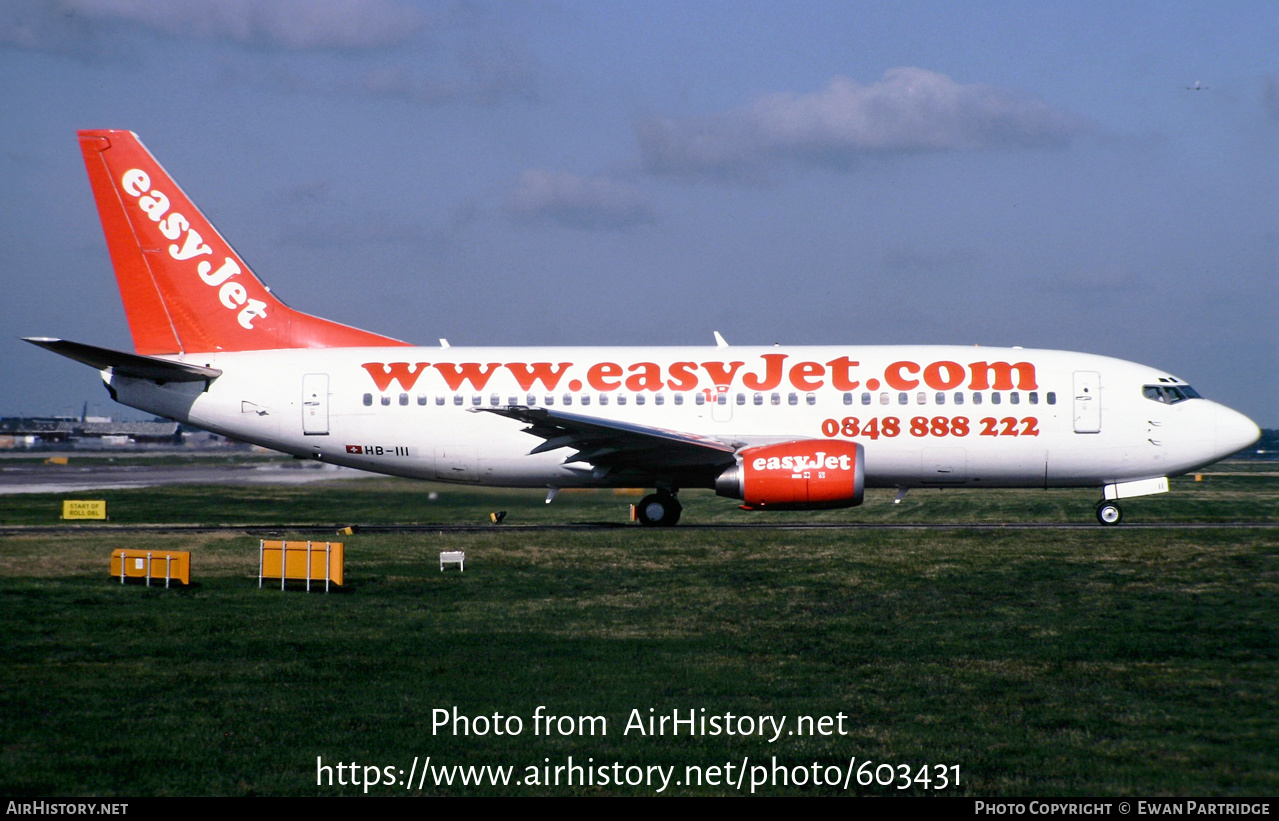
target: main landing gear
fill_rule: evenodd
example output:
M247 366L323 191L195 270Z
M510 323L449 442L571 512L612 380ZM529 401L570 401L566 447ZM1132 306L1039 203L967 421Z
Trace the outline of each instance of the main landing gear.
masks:
M1107 500L1103 500L1097 504L1096 515L1099 522L1104 525L1114 525L1120 523L1122 516L1122 512L1119 506L1115 502Z
M657 492L644 497L636 508L636 515L641 524L648 526L673 526L678 522L682 511L682 506L676 498L673 491L669 491L659 488Z

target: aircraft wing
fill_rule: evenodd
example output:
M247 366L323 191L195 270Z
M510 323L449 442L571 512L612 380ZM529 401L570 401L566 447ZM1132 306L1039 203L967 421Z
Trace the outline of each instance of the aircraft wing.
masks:
M624 470L657 477L686 477L706 474L713 475L735 462L734 455L738 445L714 438L549 409L514 405L501 407L472 409L494 414L526 423L525 432L545 440L530 451L531 455L563 448L575 451L564 460L564 464L585 463L594 467L597 477Z
M128 353L55 338L38 338L23 338L33 344L100 370L109 369L119 375L161 382L189 382L215 379L222 374L222 370Z

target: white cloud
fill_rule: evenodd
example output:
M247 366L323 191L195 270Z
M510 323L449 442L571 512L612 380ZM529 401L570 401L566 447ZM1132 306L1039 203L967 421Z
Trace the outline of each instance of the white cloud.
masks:
M581 229L623 229L654 221L654 213L649 201L641 192L622 182L608 177L581 177L567 172L531 169L522 173L519 185L507 195L506 211L521 221L550 222Z
M296 184L270 195L265 201L273 213L285 215L279 223L279 242L284 245L315 249L373 244L412 243L432 242L438 240L438 233L429 228L424 221L415 219L402 212L349 206L343 194L336 194L327 180L314 180Z
M758 180L784 160L845 167L872 153L1063 146L1084 129L1080 119L1053 109L1035 95L980 84L962 85L942 74L910 67L891 69L877 82L865 86L847 77L835 76L823 90L807 94L781 93L762 96L743 108L717 115L688 120L648 119L636 124L644 164L652 172L683 176Z
M385 65L369 69L346 85L346 89L358 94L398 99L427 105L460 101L482 104L491 104L507 99L537 100L538 94L538 64L520 49L496 44L480 53L468 53L459 58L455 71L433 74L410 70L402 65Z
M45 51L64 54L75 53L85 54L94 51L91 27L87 21L56 0L11 0L0 5L0 46L35 51Z
M150 2L146 0L6 0L0 7L0 45L22 49L90 57L125 54L134 50L127 42L128 35L157 34L172 38L220 41L269 50L298 51L333 49L365 50L407 43L427 26L427 19L418 9L395 0L208 0L204 2Z
M1270 119L1279 121L1279 74L1268 74L1263 79L1263 91L1262 98L1263 108Z
M537 99L539 63L524 48L519 37L502 36L500 16L447 0L421 8L398 0L164 0L3 0L0 4L0 47L49 52L91 60L148 60L147 40L203 41L218 51L223 82L301 93L388 97L416 104L466 103L485 105L512 99ZM337 61L326 59L333 52L347 52L353 59Z
M969 248L951 248L939 250L926 250L911 244L899 243L886 249L884 260L885 268L897 274L914 274L937 275L947 271L975 266L980 260L981 254Z
M343 49L363 49L398 44L412 37L426 23L419 11L395 0L218 0L214 2L152 2L148 0L59 0L67 14L81 14L103 23L133 24L171 36L228 40L239 43L297 50L336 48Z

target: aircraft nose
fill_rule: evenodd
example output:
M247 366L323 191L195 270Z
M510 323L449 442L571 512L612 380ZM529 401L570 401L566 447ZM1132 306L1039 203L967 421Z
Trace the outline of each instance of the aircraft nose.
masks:
M1258 425L1245 415L1225 407L1219 407L1214 420L1216 450L1223 458L1247 447L1258 441L1262 435Z

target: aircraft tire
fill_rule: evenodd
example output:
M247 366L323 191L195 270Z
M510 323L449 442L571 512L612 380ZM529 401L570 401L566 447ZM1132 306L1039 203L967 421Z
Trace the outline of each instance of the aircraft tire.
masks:
M646 526L673 526L678 522L682 511L682 506L675 497L664 493L654 493L643 498L637 508L637 515L640 523Z
M1122 512L1119 506L1112 502L1106 501L1098 504L1096 513L1098 521L1104 525L1114 525L1119 523L1122 518Z

